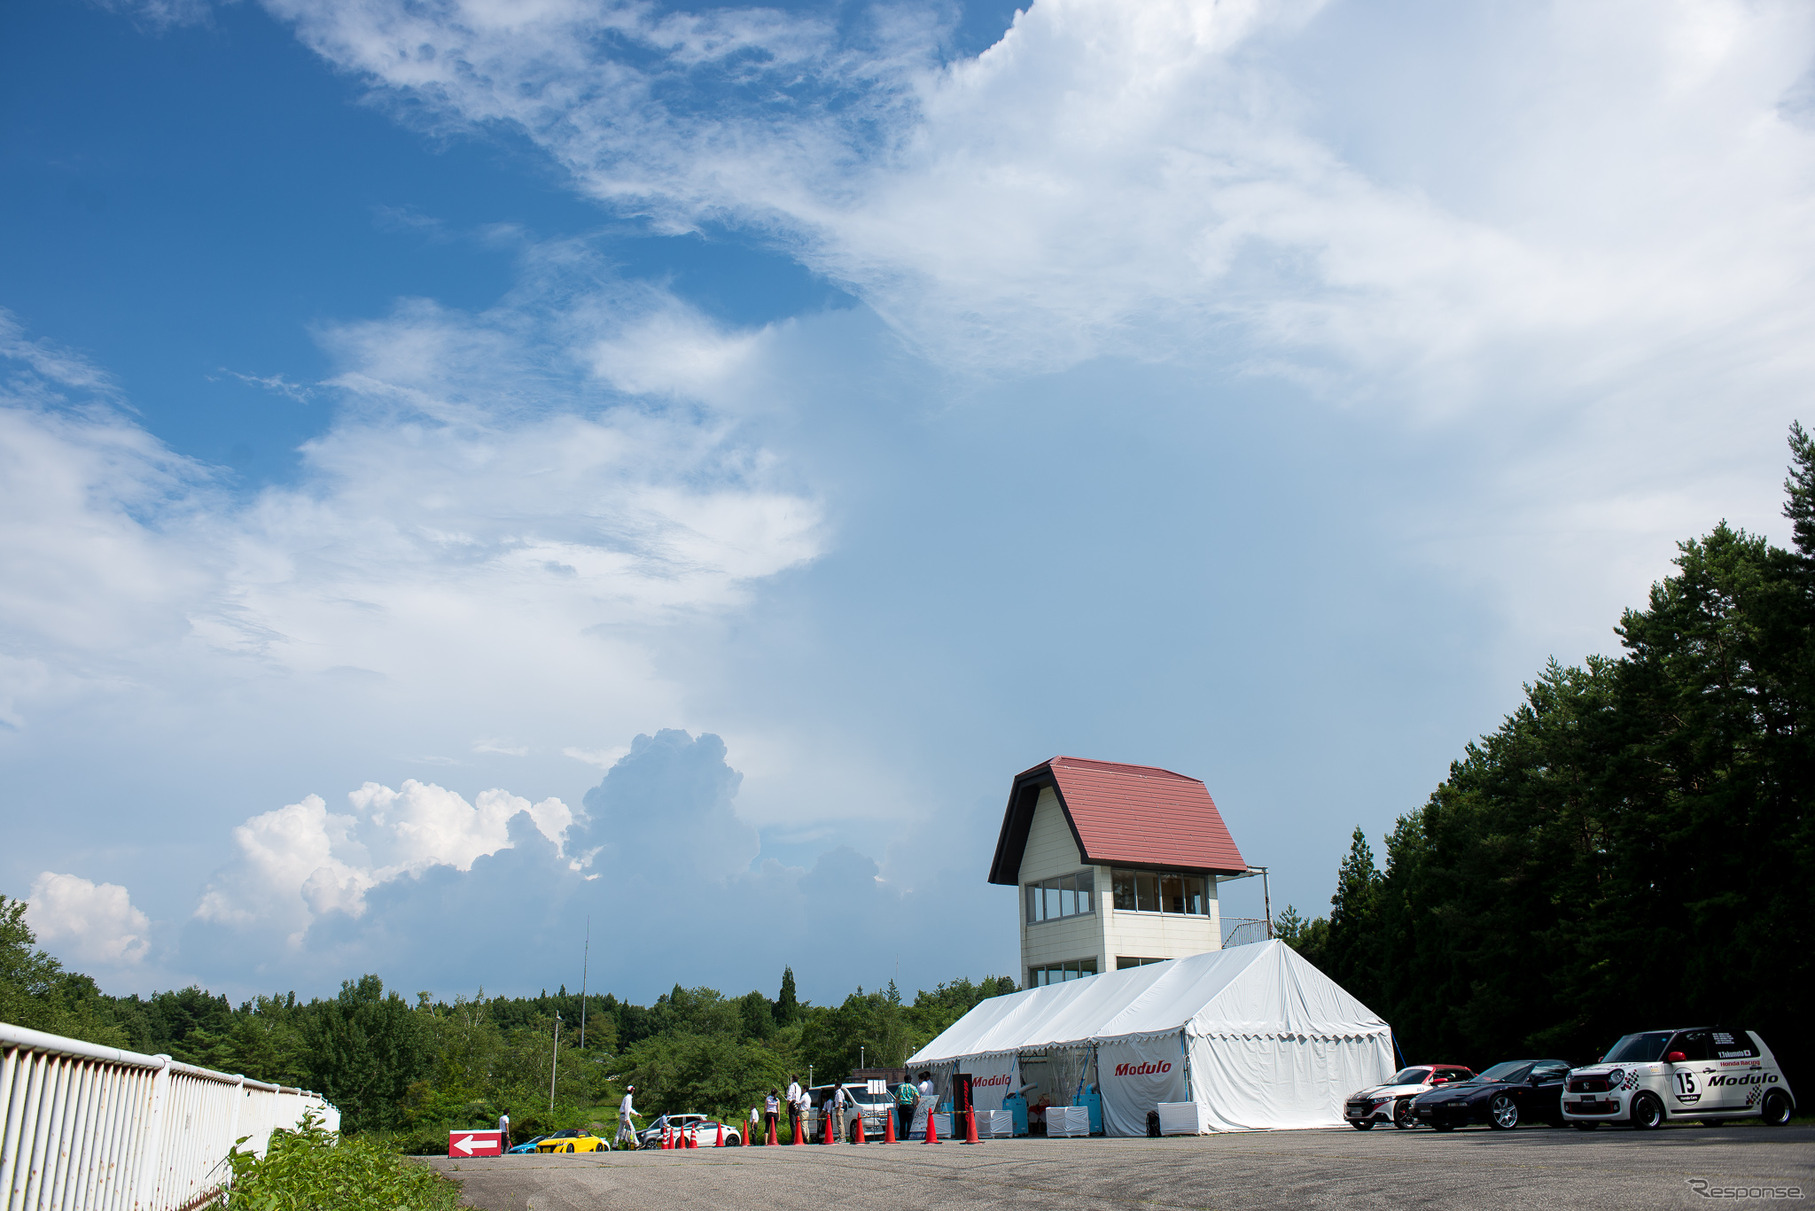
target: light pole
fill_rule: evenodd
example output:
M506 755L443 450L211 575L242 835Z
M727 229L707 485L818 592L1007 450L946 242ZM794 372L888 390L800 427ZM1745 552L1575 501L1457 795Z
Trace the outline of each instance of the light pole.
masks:
M554 1108L555 1098L556 1075L558 1068L558 1055L559 1033L562 1020L557 1010L555 1017L554 1044L551 1060L550 1109L551 1115Z

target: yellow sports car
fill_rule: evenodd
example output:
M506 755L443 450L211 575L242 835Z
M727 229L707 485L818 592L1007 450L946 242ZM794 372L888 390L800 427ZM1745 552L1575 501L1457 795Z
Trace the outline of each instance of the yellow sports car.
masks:
M581 1129L563 1129L547 1136L536 1144L537 1153L562 1152L586 1152L609 1150L608 1141Z

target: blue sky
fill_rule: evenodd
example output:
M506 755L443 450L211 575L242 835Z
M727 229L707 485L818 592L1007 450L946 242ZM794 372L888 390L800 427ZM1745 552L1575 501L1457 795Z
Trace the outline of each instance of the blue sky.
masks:
M1380 837L1546 661L1614 649L1611 625L1668 568L1674 542L1725 519L1777 536L1784 430L1811 396L1815 303L1815 16L1793 3L1499 5L1041 0L1025 9L914 3L690 8L593 0L89 4L21 0L0 13L0 509L1 890L27 896L45 944L113 989L327 990L360 970L442 994L577 985L576 921L596 922L594 984L643 999L680 982L770 990L791 963L809 997L1015 970L1014 898L983 880L1011 775L1056 753L1161 765L1205 779L1249 860L1272 868L1274 901L1322 912L1353 826ZM1257 888L1235 885L1224 913L1258 913ZM697 921L688 947L657 921Z

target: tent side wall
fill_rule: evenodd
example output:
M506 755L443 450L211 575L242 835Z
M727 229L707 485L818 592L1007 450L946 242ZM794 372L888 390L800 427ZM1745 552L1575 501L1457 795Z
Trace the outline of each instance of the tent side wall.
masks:
M1204 1125L1209 1130L1292 1129L1342 1126L1342 1101L1354 1091L1386 1080L1394 1070L1390 1033L1353 1037L1320 1037L1296 1035L1216 1035L1189 1039L1191 1097L1202 1108Z

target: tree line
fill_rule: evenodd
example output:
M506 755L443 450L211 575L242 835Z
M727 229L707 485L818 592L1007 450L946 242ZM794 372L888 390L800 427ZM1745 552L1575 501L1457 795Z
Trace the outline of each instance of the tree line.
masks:
M636 1084L638 1110L739 1116L796 1073L823 1081L844 1078L860 1064L894 1068L983 999L1017 990L1013 977L960 978L905 1000L893 984L883 991L855 990L836 1005L817 1006L799 998L791 968L785 969L775 998L756 990L735 998L706 987L676 987L646 1006L608 994L541 993L533 998L475 995L439 1001L426 992L409 1001L372 973L344 982L337 996L301 1001L293 992L233 1003L200 987L115 997L38 948L24 916L25 902L0 896L0 1021L315 1090L341 1109L346 1132L384 1135L408 1151L443 1151L447 1129L483 1125L508 1112L518 1137L569 1126L616 1127L616 1105L626 1084Z
M1815 441L1795 424L1784 513L1794 526L1792 550L1727 525L1680 545L1673 575L1654 585L1644 608L1626 610L1616 630L1624 653L1568 667L1550 661L1497 731L1469 745L1424 805L1402 816L1386 838L1383 868L1360 827L1339 870L1329 917L1307 920L1288 907L1281 936L1391 1023L1409 1061L1482 1063L1531 1054L1585 1061L1631 1030L1714 1023L1761 1032L1800 1090L1815 1078L1809 1023L1815 951L1815 816Z

